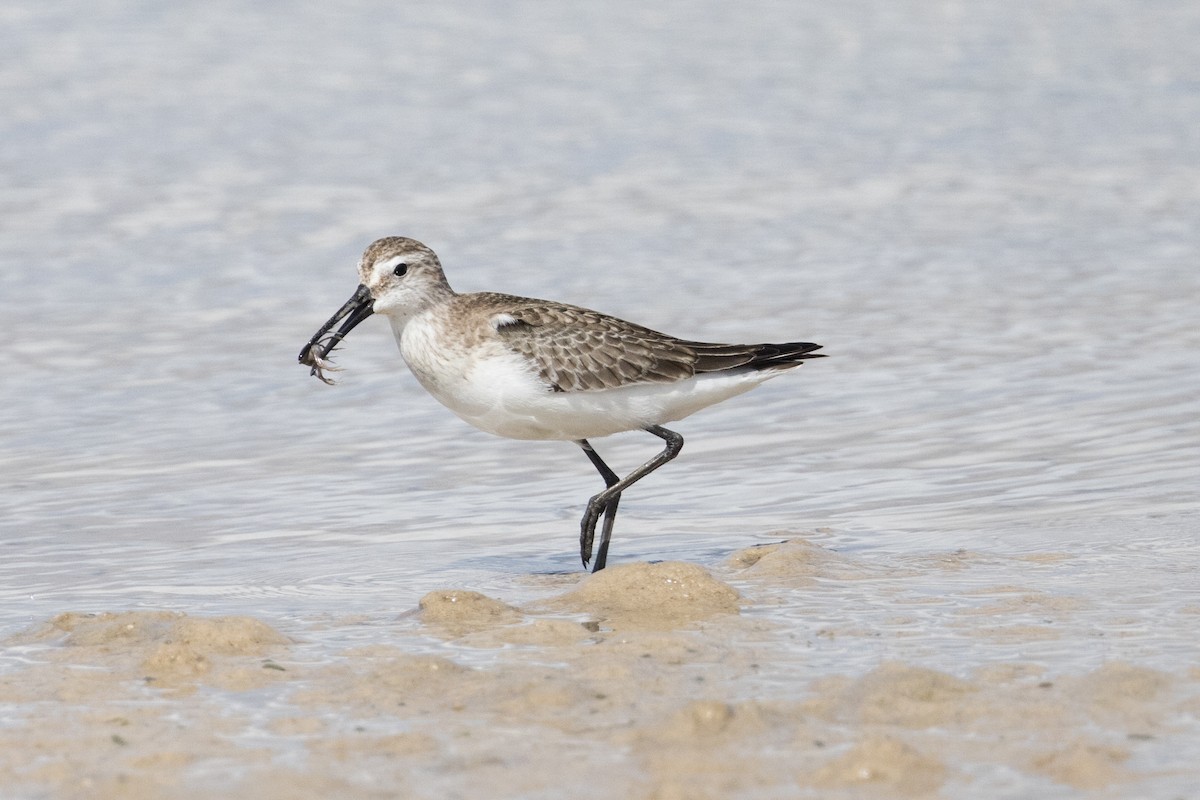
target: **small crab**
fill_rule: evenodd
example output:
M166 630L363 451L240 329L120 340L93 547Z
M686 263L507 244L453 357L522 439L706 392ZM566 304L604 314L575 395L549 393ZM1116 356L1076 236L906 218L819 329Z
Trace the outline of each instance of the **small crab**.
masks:
M299 357L300 363L311 367L310 374L328 385L335 385L336 381L326 376L325 372L340 372L341 368L337 367L327 356L333 348L332 337L328 337L313 345L308 345Z
M341 370L329 360L329 355L349 331L365 318L373 313L373 299L366 286L360 285L354 295L314 335L301 351L298 358L300 364L311 367L310 374L328 385L334 385L335 381L326 376L325 372L336 372ZM346 318L345 323L334 333L326 335L342 318Z

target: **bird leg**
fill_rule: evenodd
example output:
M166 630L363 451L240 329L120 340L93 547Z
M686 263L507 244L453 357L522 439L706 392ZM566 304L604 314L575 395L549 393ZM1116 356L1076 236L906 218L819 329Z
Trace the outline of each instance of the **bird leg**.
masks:
M602 569L606 560L608 545L620 497L619 491L603 508L605 516L601 536L601 543L596 562L596 570ZM617 484L620 479L608 466L585 439L577 441L600 474L609 488ZM594 519L592 525L581 532L580 544L582 562L586 568L591 558L595 523Z
M681 435L655 424L643 429L667 442L664 450L621 480L617 477L585 440L577 440L580 445L606 482L607 488L590 499L581 522L580 546L583 565L587 565L591 559L595 528L601 513L605 514L605 522L601 534L601 539L593 572L597 572L604 568L617 508L622 492L631 485L676 457L682 449L684 440Z

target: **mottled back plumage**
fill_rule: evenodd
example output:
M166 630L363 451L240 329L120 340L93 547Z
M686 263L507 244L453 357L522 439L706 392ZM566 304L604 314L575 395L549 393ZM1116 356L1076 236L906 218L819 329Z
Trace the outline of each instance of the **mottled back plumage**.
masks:
M496 327L497 334L509 348L535 362L542 378L557 392L596 391L644 383L672 383L703 373L739 369L789 368L804 359L822 356L810 353L821 346L810 343L760 344L724 344L687 341L604 314L576 306L524 298L490 294L479 296L500 315L506 315Z

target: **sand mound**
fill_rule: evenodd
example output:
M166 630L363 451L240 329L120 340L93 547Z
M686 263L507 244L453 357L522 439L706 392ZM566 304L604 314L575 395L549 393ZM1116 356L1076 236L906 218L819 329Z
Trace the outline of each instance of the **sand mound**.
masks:
M366 716L419 713L468 707L481 688L481 675L445 657L412 654L400 648L380 645L347 651L339 663L319 669L307 688L296 693L291 699L303 708L338 708L340 713L352 712Z
M103 683L138 679L151 686L190 690L199 682L236 690L251 688L277 677L282 668L270 661L271 670L263 670L265 657L283 652L290 639L259 620L247 617L196 618L181 613L158 611L89 614L69 612L58 615L43 626L18 636L24 642L54 643L62 646L50 656L57 661L82 666L103 668L104 681L98 681L95 674L80 673L76 682L66 673L59 693L96 689Z
M549 607L589 614L616 629L669 629L721 615L737 614L739 609L739 595L733 588L715 578L706 570L696 565L678 562L640 563L615 566L587 577L575 590L547 603Z
M1118 661L1109 663L1067 685L1082 705L1088 708L1093 718L1103 724L1115 724L1144 730L1156 727L1157 721L1166 710L1163 706L1163 696L1174 680L1167 673Z
M1130 757L1130 752L1126 749L1093 744L1080 740L1066 747L1034 759L1032 766L1033 770L1059 782L1081 789L1092 789L1104 787L1128 776L1119 765Z
M888 737L871 737L854 746L850 751L827 764L814 775L813 782L818 786L833 788L868 788L876 790L879 796L926 794L933 792L943 783L946 770L940 761L922 754L904 742Z
M900 727L920 729L973 717L983 712L966 701L967 697L979 689L973 684L935 670L888 662L856 680L838 685L813 704L813 709L829 719L839 721L895 725Z
M477 592L466 590L438 590L425 595L419 602L419 612L422 622L439 628L453 636L518 623L522 618L521 612L516 608Z
M874 575L878 570L858 561L802 539L792 539L784 542L747 548L734 553L727 561L729 566L739 571L738 578L747 578L784 586L797 587L810 586L819 578L848 580L861 579Z

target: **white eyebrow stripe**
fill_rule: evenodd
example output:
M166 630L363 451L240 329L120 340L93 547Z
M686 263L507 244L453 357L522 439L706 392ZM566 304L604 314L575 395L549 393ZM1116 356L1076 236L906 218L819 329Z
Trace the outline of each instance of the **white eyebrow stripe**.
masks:
M384 261L376 262L375 268L390 271L395 268L396 265L402 262L406 259L406 255L401 254L392 257Z

